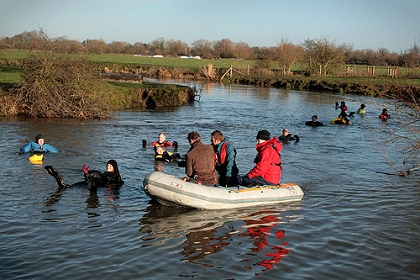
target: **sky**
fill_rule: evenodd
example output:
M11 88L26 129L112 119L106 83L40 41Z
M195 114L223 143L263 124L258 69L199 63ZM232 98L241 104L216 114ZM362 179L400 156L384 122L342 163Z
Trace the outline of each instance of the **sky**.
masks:
M392 52L401 53L420 43L420 0L234 0L79 0L0 0L0 37L11 37L25 31L44 30L50 38L63 37L81 42L87 39L103 39L107 43L121 41L133 44L137 42L149 43L156 39L179 40L191 46L194 41L203 39L211 42L228 38L235 43L243 42L251 46L269 47L278 45L282 41L299 45L308 39L317 39L326 38L337 45L346 44L357 50L371 49L375 51L383 47Z

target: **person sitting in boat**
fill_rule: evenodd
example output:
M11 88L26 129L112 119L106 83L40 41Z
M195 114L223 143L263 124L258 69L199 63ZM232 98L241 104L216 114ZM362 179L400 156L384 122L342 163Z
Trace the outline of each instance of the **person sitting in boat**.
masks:
M314 127L323 126L324 126L323 123L319 122L317 118L317 115L313 115L312 118L312 120L310 121L305 122L305 125Z
M254 161L255 165L242 179L241 185L247 186L249 187L257 185L276 185L280 184L282 170L281 161L280 151L282 150L283 146L276 137L270 138L270 133L266 130L260 130L256 136L257 142L256 146L257 154Z
M239 171L236 164L236 157L237 153L236 150L227 137L224 136L223 133L218 130L214 130L211 135L211 141L216 157L216 170L219 176L219 185L224 186L235 186L238 184L237 179Z
M214 185L218 183L218 175L215 168L215 157L213 148L211 145L202 143L201 138L199 133L195 131L189 133L187 138L190 144L190 148L186 155L185 168L186 175L188 176L190 181L195 181L198 183L209 185Z
M166 140L166 134L163 132L162 131L159 135L158 140L151 143L152 146L154 146L158 145L163 148L172 147L176 148L178 147L178 143L175 141L171 142Z
M37 134L35 140L36 141L32 141L26 144L22 147L21 146L19 154L30 153L28 152L43 153L47 152L54 153L59 153L58 149L57 149L53 146L49 144L45 144L45 142L44 138L41 134Z
M166 150L162 147L159 145L155 145L154 149L155 151L155 160L160 161L167 161L167 162L180 158L180 155L178 153L170 152Z
M366 108L365 104L362 103L360 106L361 107L357 110L357 114L365 114L366 113L366 109L364 108Z
M386 121L386 120L391 118L391 117L388 113L387 109L385 107L382 111L382 112L379 116L379 117L382 121Z
M298 135L294 135L292 136L287 128L283 129L283 131L281 137L280 135L278 139L284 143L286 143L290 141L296 141L296 143L299 142L300 139Z

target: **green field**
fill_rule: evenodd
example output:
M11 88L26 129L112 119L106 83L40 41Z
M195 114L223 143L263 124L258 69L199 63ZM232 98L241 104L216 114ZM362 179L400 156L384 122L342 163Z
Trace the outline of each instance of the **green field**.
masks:
M212 60L206 59L155 57L113 54L98 54L85 56L92 63L110 65L114 64L123 66L136 65L186 69L203 69L206 65L211 64L216 68L226 69L231 66L235 69L253 69L255 65L255 61L249 60L223 59L216 59ZM354 71L354 75L346 75L346 65L339 69L336 74L326 77L312 76L314 77L292 76L288 76L289 79L312 79L341 82L343 81L357 83L380 84L420 85L420 69L406 68L399 67L398 70L399 75L397 79L388 77L388 67L384 66L375 66L375 76L368 71L372 71L372 67L358 65L353 67ZM4 64L14 65L14 62L18 62L26 57L30 52L26 51L12 50L2 50L0 53L0 83L17 83L20 79L20 72L18 67L12 67ZM304 71L304 66L300 64L294 64L291 70ZM262 79L277 78L279 77L267 75Z
M171 58L165 57L161 58L157 57L140 56L115 54L92 54L86 56L89 61L93 63L104 64L126 64L160 66L191 69L200 69L211 63L215 68L229 68L231 64L234 68L241 69L254 68L255 61L250 60L222 59L217 60L185 58ZM30 52L26 51L12 50L2 50L0 53L0 60L9 60L13 59L20 60L25 58Z
M248 60L239 60L229 59L217 60L185 58L152 57L140 56L129 55L107 54L102 54L100 55L89 55L88 60L93 63L97 63L102 64L106 63L117 64L133 64L140 65L163 66L173 68L200 69L205 67L206 65L211 64L216 68L229 68L231 65L235 68L243 69L247 69L247 67L253 68L255 63L254 61Z

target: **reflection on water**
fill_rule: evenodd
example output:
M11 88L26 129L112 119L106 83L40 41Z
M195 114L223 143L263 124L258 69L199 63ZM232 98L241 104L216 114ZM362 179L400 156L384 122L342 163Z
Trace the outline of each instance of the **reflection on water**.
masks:
M50 207L59 202L66 191L70 189L80 188L86 190L89 194L86 201L87 208L98 208L100 205L98 194L98 190L90 190L85 180L80 182L66 186L60 186L51 194L46 198L43 204L47 207ZM99 191L104 190L104 192L106 199L112 202L118 199L121 186L116 187L114 186L107 186L105 187L99 188Z
M281 259L289 254L290 250L286 247L289 243L285 240L285 230L281 228L281 223L289 223L299 220L294 216L292 220L286 216L278 209L271 209L255 211L255 209L245 209L226 211L211 211L203 211L152 204L146 209L146 213L140 221L140 232L149 234L142 238L151 246L160 246L168 248L174 245L164 244L174 239L179 239L177 245L182 244L183 249L180 253L184 256L181 261L200 265L206 267L213 267L214 265L204 260L211 255L220 253L226 249L232 242L243 249L240 257L236 258L232 261L239 263L247 270L255 270L259 267L263 267L261 271L255 272L256 275L273 268ZM283 211L289 211L296 208L286 207Z
M186 261L198 264L201 262L195 260L204 259L207 255L217 253L221 251L222 247L229 245L228 234L221 236L217 236L217 229L206 229L213 226L213 224L206 224L199 228L193 228L187 233L186 238L186 244L181 254L185 256L181 261Z
M267 238L270 234L270 230L276 236L277 240L284 238L285 234L284 230L276 228L279 222L280 222L280 218L275 215L267 213L260 218L254 216L261 214L261 212L257 212L250 215L249 219L244 220L246 225L244 227L248 230L244 233L240 234L240 236L248 236L250 240L253 240L252 245L254 246L250 251L257 252L261 252L267 245L269 248L268 252L264 254L268 258L258 262L255 264L265 267L267 270L273 268L275 263L280 262L280 259L288 254L290 250L284 247L289 243L284 242L278 245L269 244ZM248 266L249 270L253 268ZM248 260L243 260L244 263Z

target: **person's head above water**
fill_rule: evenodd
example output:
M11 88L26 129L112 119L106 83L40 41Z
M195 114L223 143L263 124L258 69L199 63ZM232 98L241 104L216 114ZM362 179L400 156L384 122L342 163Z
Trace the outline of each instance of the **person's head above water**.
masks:
M43 145L45 141L43 136L41 134L37 134L35 140L35 142L41 146Z

